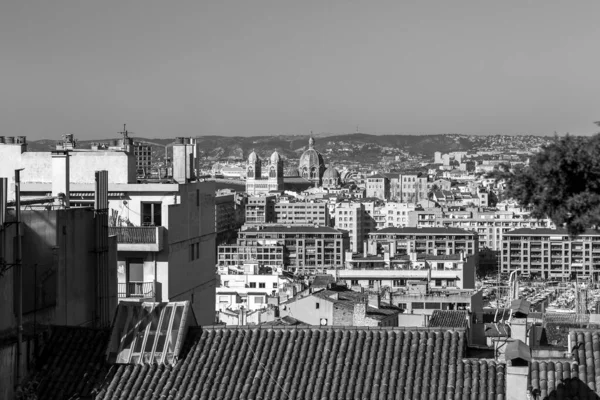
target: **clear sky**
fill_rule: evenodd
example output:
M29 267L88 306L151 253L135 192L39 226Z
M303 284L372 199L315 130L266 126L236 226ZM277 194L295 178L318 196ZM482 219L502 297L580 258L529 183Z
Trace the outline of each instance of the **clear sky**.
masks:
M305 134L313 132L347 133L357 131L380 134L406 133L529 134L590 134L597 130L593 122L600 119L600 1L506 0L394 0L390 1L316 0L193 0L48 1L10 0L0 4L0 135L25 135L32 139L57 138L68 132L82 139L115 137L124 123L140 137L215 135Z

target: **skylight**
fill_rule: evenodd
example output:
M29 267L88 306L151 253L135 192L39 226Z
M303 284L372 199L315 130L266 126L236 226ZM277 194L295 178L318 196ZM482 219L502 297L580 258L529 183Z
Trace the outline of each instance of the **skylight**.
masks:
M117 309L116 316L111 335L111 339L107 353L108 362L112 363L135 364L173 364L178 356L190 322L190 315L189 302L156 303L152 302L137 303L133 302L121 302Z

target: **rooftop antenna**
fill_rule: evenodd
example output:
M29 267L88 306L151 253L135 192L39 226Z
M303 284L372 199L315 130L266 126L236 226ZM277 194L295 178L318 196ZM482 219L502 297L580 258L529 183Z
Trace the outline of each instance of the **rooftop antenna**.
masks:
M117 132L123 136L123 139L129 138L130 133L132 136L134 133L135 132L131 132L126 129L126 124L123 124L123 131L119 132Z

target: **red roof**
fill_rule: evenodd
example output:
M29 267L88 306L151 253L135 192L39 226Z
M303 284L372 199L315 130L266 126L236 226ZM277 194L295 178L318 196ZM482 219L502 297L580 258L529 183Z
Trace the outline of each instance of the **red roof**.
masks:
M39 382L37 393L39 399L82 398L113 399L237 399L241 398L266 399L320 399L329 398L390 399L399 398L418 399L441 398L502 398L505 392L505 365L490 361L466 359L466 339L464 330L419 329L405 330L400 328L275 326L243 327L235 328L217 326L190 329L180 357L174 366L151 364L106 364L104 355L109 332L83 328L58 328L53 331L32 381Z

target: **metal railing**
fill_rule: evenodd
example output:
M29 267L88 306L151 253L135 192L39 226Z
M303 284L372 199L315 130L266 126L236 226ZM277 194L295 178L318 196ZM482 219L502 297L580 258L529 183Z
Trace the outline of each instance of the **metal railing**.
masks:
M152 243L157 243L157 227L152 226L148 227L109 227L109 236L117 235L117 243L139 244Z
M155 293L154 282L129 282L125 283L118 283L118 297L121 298L135 297L140 298L153 298Z

